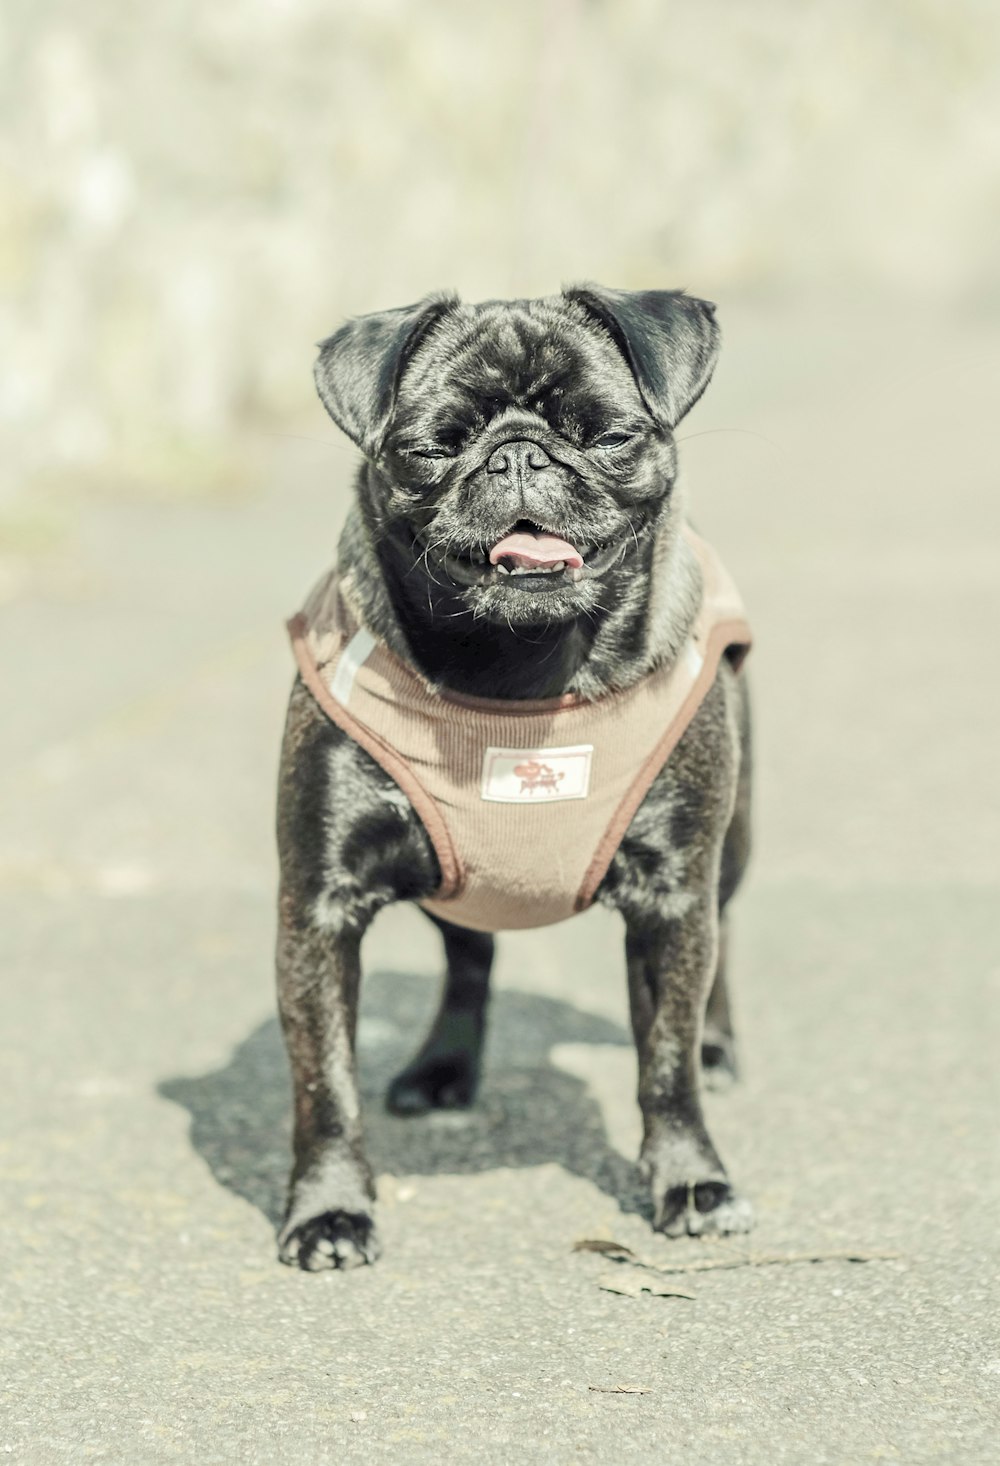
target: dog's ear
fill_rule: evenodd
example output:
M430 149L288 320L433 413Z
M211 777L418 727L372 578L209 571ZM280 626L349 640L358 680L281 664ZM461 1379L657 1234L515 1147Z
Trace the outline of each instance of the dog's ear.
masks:
M682 291L621 291L588 284L563 289L564 298L578 302L607 329L627 359L648 408L656 420L673 429L703 393L711 377L719 351L720 331L715 319L715 305L687 295Z
M363 316L351 320L323 342L313 372L319 396L334 422L371 458L378 455L391 416L402 371L418 345L435 323L458 303L457 296L429 297L413 305Z

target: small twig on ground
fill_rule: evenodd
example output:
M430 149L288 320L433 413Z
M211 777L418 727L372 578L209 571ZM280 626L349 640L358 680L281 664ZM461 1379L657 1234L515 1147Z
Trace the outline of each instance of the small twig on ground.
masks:
M624 1244L598 1239L581 1239L573 1244L573 1251L599 1253L610 1261L628 1264L662 1274L669 1275L732 1269L746 1266L757 1267L779 1265L812 1264L834 1261L858 1263L880 1260L893 1260L900 1257L899 1252L851 1249L816 1250L792 1253L745 1253L728 1258L712 1258L673 1263L654 1263L640 1257Z
M591 1385L588 1386L589 1391L613 1394L644 1394L649 1392L647 1387L628 1386L622 1385L611 1387L606 1387Z

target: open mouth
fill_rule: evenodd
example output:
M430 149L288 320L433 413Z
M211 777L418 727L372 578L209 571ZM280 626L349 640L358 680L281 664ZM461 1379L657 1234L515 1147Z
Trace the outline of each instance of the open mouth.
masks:
M467 585L509 584L525 590L554 589L558 586L574 585L601 575L617 560L623 558L632 544L637 544L639 537L631 531L612 543L574 542L522 522L499 540L487 551L475 548L463 553L451 550L442 556L443 567L453 579Z
M555 535L530 529L516 529L503 537L490 549L489 562L500 575L516 576L531 575L565 575L574 582L582 578L585 557L572 543Z

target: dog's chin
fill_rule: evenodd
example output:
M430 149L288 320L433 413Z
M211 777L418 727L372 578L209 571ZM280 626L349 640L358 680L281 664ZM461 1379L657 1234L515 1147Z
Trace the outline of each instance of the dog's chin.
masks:
M519 627L529 628L571 622L595 609L600 601L600 584L595 580L578 584L566 583L529 589L524 582L541 580L539 576L517 578L513 586L499 578L491 578L484 582L464 589L462 598L476 618L512 629Z

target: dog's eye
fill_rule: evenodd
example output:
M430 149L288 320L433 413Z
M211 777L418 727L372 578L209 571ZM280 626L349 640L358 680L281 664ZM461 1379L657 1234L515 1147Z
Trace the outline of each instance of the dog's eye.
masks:
M448 459L456 456L456 450L443 445L437 445L432 447L412 447L405 450L408 455L428 459Z
M629 441L629 435L617 432L610 432L602 435L593 442L593 447L603 450L612 450L620 447Z

